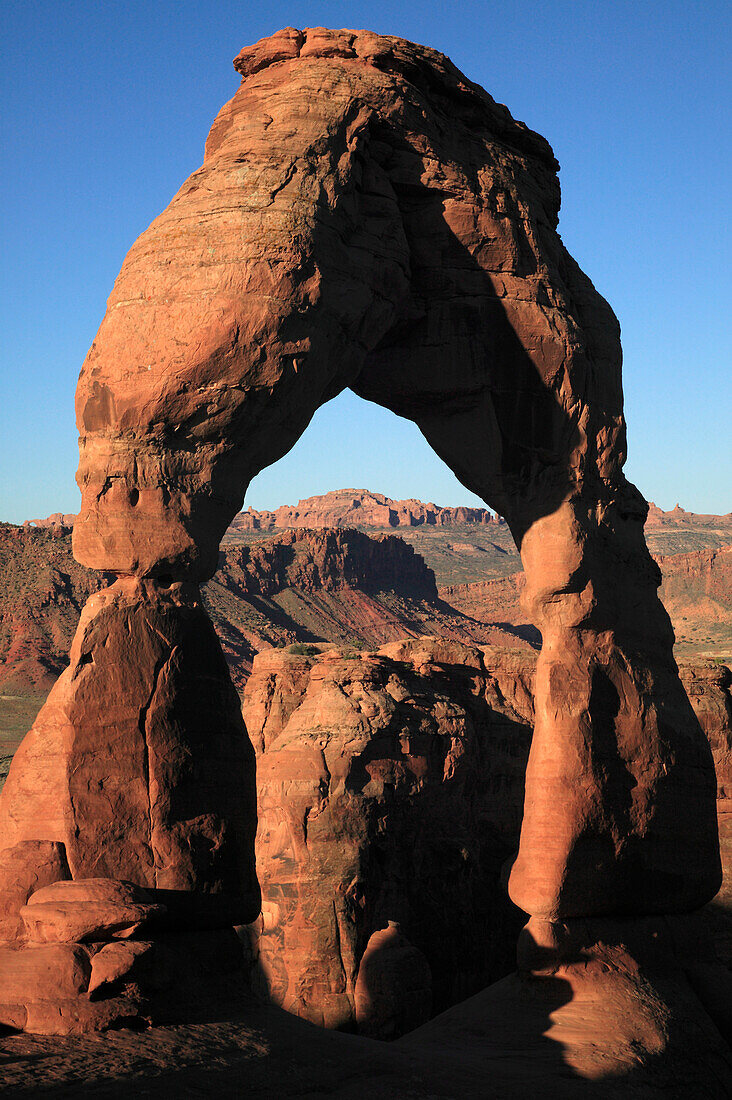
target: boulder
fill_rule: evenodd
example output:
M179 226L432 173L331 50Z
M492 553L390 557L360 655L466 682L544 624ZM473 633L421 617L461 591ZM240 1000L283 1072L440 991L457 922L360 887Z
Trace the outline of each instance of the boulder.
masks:
M71 943L103 941L109 939L126 939L138 933L140 929L165 916L165 906L153 903L147 892L131 883L107 879L78 879L70 882L58 882L37 890L21 910L21 915L29 941L36 943Z
M425 956L401 933L398 922L389 921L387 928L375 932L371 935L361 960L354 992L356 1022L359 1033L380 1040L396 1039L422 1025L430 1018L432 1005L431 972Z
M18 1007L37 1002L67 1002L87 992L91 971L90 950L83 945L54 943L33 945L29 947L16 945L0 946L0 1024L15 1026L11 1020Z

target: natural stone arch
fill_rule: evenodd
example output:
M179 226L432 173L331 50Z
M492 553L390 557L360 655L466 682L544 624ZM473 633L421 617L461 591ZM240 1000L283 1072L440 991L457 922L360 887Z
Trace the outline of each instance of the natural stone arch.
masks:
M82 371L77 397L83 502L74 542L78 560L97 568L151 575L207 577L214 571L218 543L255 473L288 451L319 406L347 386L413 420L462 482L507 517L525 562L529 608L545 639L537 686L537 718L520 855L512 877L512 896L525 910L546 917L692 908L715 894L719 875L712 762L673 665L671 626L655 594L660 577L642 538L645 502L622 474L625 450L619 331L613 312L567 253L556 231L560 195L551 148L434 51L370 33L289 29L242 51L235 63L243 85L216 118L207 142L205 162L130 251L112 294L106 316Z
M618 326L612 312L569 256L556 233L559 191L551 148L434 51L367 32L288 29L241 52L236 62L244 83L213 124L203 164L129 252L81 374L77 394L82 508L73 536L78 561L118 575L117 582L88 601L64 672L16 756L0 800L0 935L18 942L25 899L44 884L54 926L105 901L104 921L91 929L103 942L121 923L119 878L155 891L158 934L167 946L183 925L211 944L227 977L226 945L206 938L256 917L254 766L234 691L195 585L215 572L219 542L255 474L289 450L319 406L347 387L412 419L461 480L507 518L525 562L527 605L543 636L521 846L509 883L512 897L533 919L522 950L527 970L563 949L556 922L569 918L691 910L711 899L720 882L712 758L678 679L670 623L657 597L659 574L642 540L645 501L621 474L625 453ZM39 1029L102 1027L153 999L128 951L126 996L87 1000L95 962L80 942L63 942L52 966L67 965L68 985L50 991L29 965L43 962L39 946L23 954L13 1004L0 1006L0 1023L16 1021L16 1005L30 1005L23 1026Z

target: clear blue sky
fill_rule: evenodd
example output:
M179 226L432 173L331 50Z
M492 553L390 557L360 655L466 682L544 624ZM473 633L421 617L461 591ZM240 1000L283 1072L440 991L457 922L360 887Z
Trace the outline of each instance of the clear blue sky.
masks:
M0 519L19 520L78 508L73 394L78 370L104 313L105 301L128 248L202 160L204 140L216 112L239 85L230 61L241 47L285 25L366 27L436 46L519 118L548 138L562 166L561 232L567 246L614 308L622 324L630 453L627 471L646 496L668 509L678 500L689 510L721 512L732 510L732 406L730 378L729 241L729 21L724 3L669 0L443 2L218 2L113 0L25 0L3 5L2 138L4 169L0 207L4 221L0 332ZM475 501L431 452L413 426L346 394L319 412L295 451L255 480L246 502L260 509L346 485L451 504Z

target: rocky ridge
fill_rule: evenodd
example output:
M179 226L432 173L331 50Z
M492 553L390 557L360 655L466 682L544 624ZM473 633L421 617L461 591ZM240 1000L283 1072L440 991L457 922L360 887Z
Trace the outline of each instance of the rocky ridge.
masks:
M515 630L507 620L490 621L490 611L476 618L455 609L439 597L434 576L420 555L396 536L370 537L359 530L290 530L256 545L232 545L221 549L219 571L204 589L204 601L216 627L238 689L242 689L256 651L270 646L325 642L372 646L407 636L438 632L456 640L524 646L535 643L536 634L531 628ZM7 691L46 693L67 663L67 652L85 599L103 585L103 579L79 566L72 557L70 531L62 527L43 528L0 526L0 561L7 584L0 584L0 685Z
M414 499L394 500L382 494L364 490L344 489L300 500L297 505L280 507L274 511L257 511L251 508L237 515L230 526L230 531L265 530L289 528L345 527L363 527L388 528L392 527L449 526L460 524L503 525L503 519L484 508L468 507L443 507Z

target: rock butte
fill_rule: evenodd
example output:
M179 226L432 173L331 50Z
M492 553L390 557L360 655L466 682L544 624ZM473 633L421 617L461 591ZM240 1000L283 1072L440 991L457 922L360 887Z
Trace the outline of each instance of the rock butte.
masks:
M692 911L715 895L721 878L712 758L672 659L673 630L657 595L659 573L643 541L646 502L622 474L625 451L619 327L610 308L567 253L556 231L559 205L558 167L549 146L434 50L368 32L288 29L241 51L234 63L243 84L212 125L202 165L131 249L110 297L107 312L81 371L77 392L82 506L73 533L78 561L121 577L108 591L91 597L75 640L71 662L13 762L0 804L1 834L48 859L41 842L64 845L71 880L107 877L149 886L151 903L168 906L168 917L144 934L167 959L167 1002L156 1001L156 966L141 969L136 952L102 972L120 975L89 993L93 961L87 944L11 944L0 1021L39 1030L94 1028L134 1013L181 1013L185 969L171 943L183 919L206 975L198 995L233 973L225 928L252 920L258 908L252 847L256 810L251 757L217 642L204 622L194 586L216 569L218 544L256 473L291 449L317 408L346 387L411 419L462 482L505 518L521 552L527 578L524 599L543 635L520 847L510 876L510 897L532 918L520 941L520 977L480 994L509 1016L549 972L578 996L619 1004L628 1046L660 1056L669 1019L694 1016L683 980L654 986L647 974L679 965L673 933L653 940L654 916ZM434 1047L465 1028L462 1005L413 1034ZM27 858L28 896L40 868ZM120 825L135 822L128 845Z
M273 511L257 511L252 509L239 513L232 522L230 530L235 531L350 526L386 528L391 527L448 526L459 524L501 525L503 520L485 509L466 507L443 507L413 499L396 501L377 493L348 489L331 492L299 501L296 506L283 506ZM53 516L47 522L53 525L69 518Z

